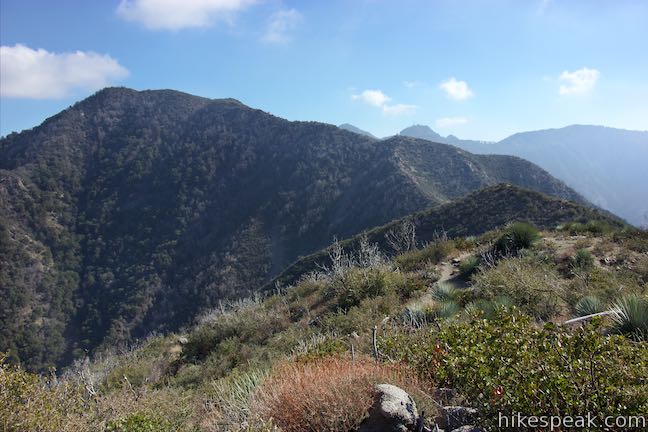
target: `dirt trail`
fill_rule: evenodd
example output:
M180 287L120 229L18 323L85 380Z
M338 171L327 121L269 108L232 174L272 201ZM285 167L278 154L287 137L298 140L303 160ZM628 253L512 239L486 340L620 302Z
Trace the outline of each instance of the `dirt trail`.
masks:
M450 259L450 260L441 262L439 265L440 279L439 277L438 283L449 283L453 285L458 288L462 288L466 286L464 282L458 280L457 276L458 268L458 263L456 266L452 261L460 263L460 262L472 255L472 252L464 252L459 255Z

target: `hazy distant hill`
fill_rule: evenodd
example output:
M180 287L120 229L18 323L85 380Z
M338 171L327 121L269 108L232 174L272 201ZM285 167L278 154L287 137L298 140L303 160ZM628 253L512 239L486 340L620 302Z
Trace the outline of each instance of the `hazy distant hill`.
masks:
M369 132L368 132L350 124L345 123L338 126L341 130L342 129L362 135L367 136L372 138L376 138L374 135Z
M380 141L316 122L289 122L230 99L211 100L169 90L140 92L123 88L106 89L52 117L33 129L0 140L0 287L0 350L16 354L31 368L41 368L98 346L123 342L156 330L174 329L192 320L197 312L217 304L219 299L246 295L259 288L300 255L309 254L329 244L334 235L343 238L410 213L447 202L481 188L505 181L568 199L583 200L579 195L532 163L509 156L477 156L452 146L399 136Z
M473 153L488 154L503 154L519 156L537 164L581 193L590 201L621 216L635 225L648 224L648 140L648 131L633 131L597 126L575 125L563 128L518 133L496 143L462 140L452 136L442 137L426 126L418 126L405 129L400 134L455 145Z

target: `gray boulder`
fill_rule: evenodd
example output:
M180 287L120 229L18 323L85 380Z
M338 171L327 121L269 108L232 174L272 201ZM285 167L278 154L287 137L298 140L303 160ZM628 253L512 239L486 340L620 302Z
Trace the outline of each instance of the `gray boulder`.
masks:
M359 432L404 432L414 430L418 416L417 409L415 403L408 393L398 387L388 384L380 384L375 386L376 393L376 397L373 405L369 412L369 416L364 420L360 427Z

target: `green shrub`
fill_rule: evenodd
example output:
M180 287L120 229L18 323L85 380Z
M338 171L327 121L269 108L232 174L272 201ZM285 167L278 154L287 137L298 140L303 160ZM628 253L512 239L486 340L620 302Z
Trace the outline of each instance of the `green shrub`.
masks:
M364 299L387 295L389 293L395 293L403 298L407 298L411 295L413 291L421 289L423 285L412 284L410 280L402 273L385 268L373 267L369 268L354 268L344 273L342 277L333 280L328 287L328 296L334 298L332 305L333 309L338 309L347 310L354 306L358 306Z
M594 264L594 259L591 253L586 249L578 249L573 257L571 266L574 273L587 273L593 268Z
M16 366L12 366L5 363L6 355L0 352L0 428L6 432L23 432L28 431L51 432L83 432L90 431L88 411L84 399L84 392L81 386L66 382L62 382L56 385L46 381L43 377L27 372Z
M302 348L295 357L295 361L300 362L309 362L329 356L342 354L350 351L349 344L338 338L334 337L323 337L315 340L311 343L307 345L302 345Z
M397 267L404 271L411 271L425 268L431 264L436 264L442 261L449 254L453 247L453 242L449 241L439 241L431 243L420 249L409 251L399 255L394 258L394 262Z
M622 336L606 336L601 333L600 319L573 331L550 324L539 327L530 322L529 318L514 310L507 311L499 310L493 320L478 319L444 324L440 332L418 331L414 337L410 331L398 333L381 341L380 348L389 358L409 364L434 385L454 388L479 410L482 418L480 425L497 431L498 414L509 415L516 413L527 415L555 415L562 416L588 412L599 417L611 415L644 415L648 407L648 345L635 343Z
M588 234L586 233L592 234L599 235L608 233L614 230L608 223L602 221L596 220L591 220L585 223L575 221L566 223L558 228L562 231L566 231L571 235Z
M536 261L530 258L511 258L502 260L494 267L476 274L472 279L474 292L477 299L492 300L504 296L528 314L540 319L545 320L560 314L565 306L563 299L563 282L553 266Z
M514 305L509 298L505 296L500 296L490 300L485 300L483 299L474 301L466 305L465 310L468 315L474 317L479 318L492 319L500 309L507 309Z
M142 413L135 413L126 417L113 420L107 423L105 432L174 432L175 430L169 422L165 419L147 415Z
M471 250L477 246L477 243L475 237L471 236L467 237L463 237L455 238L454 241L454 247L458 250L462 251Z

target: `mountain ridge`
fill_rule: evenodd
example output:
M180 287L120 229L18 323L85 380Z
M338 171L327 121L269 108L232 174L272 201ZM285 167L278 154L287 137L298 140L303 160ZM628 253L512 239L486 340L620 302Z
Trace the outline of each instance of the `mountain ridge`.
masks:
M140 92L124 88L105 89L50 118L36 128L0 139L0 262L12 271L1 274L1 284L8 293L0 302L6 313L0 334L0 350L10 351L34 370L66 362L102 345L118 346L154 331L168 331L187 323L200 311L215 306L222 299L250 295L300 255L311 253L329 244L334 235L342 239L410 213L456 199L474 190L506 181L584 203L578 194L531 163L512 157L472 155L456 147L403 137L379 141L318 122L291 122L246 106L233 99L208 99L170 90Z
M538 192L504 183L478 190L456 200L391 221L384 225L372 228L350 238L339 240L345 249L356 250L361 240L365 239L370 243L378 245L382 250L390 250L386 234L397 229L406 222L414 226L417 241L421 244L435 241L439 236L451 238L481 235L485 232L501 228L508 223L518 221L528 222L542 229L552 229L561 223L574 222L586 223L593 221L600 221L614 228L625 227L625 222L611 214L566 200L560 199ZM294 284L303 276L310 272L330 265L327 248L313 254L300 258L289 266L269 284L266 285L266 290L271 290L275 285L286 286Z
M623 217L635 225L639 226L648 222L648 192L648 178L644 173L648 160L648 131L637 131L594 125L571 125L564 127L517 133L497 142L485 142L459 139L449 136L444 138L434 132L429 127L407 128L400 133L407 135L454 145L476 154L501 154L518 156L537 164L575 189L593 203Z

